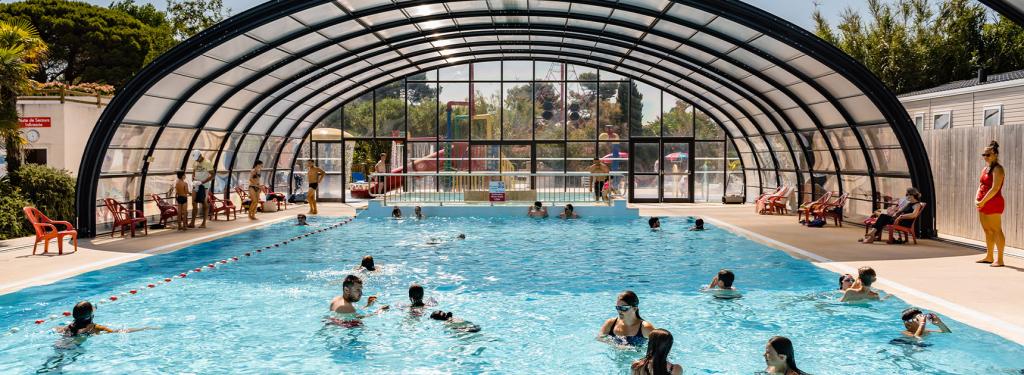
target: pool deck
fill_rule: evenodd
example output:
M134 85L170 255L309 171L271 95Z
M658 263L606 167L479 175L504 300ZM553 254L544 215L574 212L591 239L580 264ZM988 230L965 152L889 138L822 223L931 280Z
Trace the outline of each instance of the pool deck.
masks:
M856 269L862 266L872 266L880 278L873 286L895 295L908 303L943 314L966 324L994 333L1024 345L1024 259L1014 256L1005 256L1006 267L994 268L973 262L984 256L979 250L934 240L919 240L918 244L888 245L883 242L866 245L856 242L864 233L864 227L845 225L841 228L830 225L824 228L807 228L796 223L796 216L756 215L752 206L638 204L642 216L700 216L710 223L725 227L759 242L782 250L796 257L810 260L815 265L835 272L857 274Z
M757 216L750 205L726 206L715 204L634 204L642 216L701 216L710 222L813 263L830 271L855 274L858 267L866 265L874 268L880 277L875 286L912 304L934 311L983 330L990 331L1024 345L1024 280L1024 258L1006 256L1006 267L994 268L973 263L982 256L978 250L938 241L922 240L916 245L859 244L856 240L863 234L863 228L849 225L842 227L806 228L796 223L795 216ZM48 284L80 274L230 235L256 227L294 219L295 215L307 211L306 205L289 205L289 210L262 214L259 221L250 221L243 215L235 221L209 221L207 229L181 233L170 229L150 231L150 236L111 239L108 234L79 241L79 252L57 256L54 243L48 255L32 255L32 237L0 242L0 294L10 293L31 286ZM321 203L322 216L352 216L356 211L354 206L335 203Z

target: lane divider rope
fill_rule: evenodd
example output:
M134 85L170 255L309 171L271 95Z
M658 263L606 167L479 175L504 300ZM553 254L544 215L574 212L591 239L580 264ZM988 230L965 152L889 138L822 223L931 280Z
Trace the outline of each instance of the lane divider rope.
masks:
M223 265L234 262L238 262L245 257L251 257L264 251L280 247L285 244L333 229L339 228L344 225L352 222L355 217L349 217L342 221L308 232L268 245L256 248L239 256L235 256L231 257L201 266L179 273L175 276L168 277L156 282L147 284L145 288L152 289L159 285L171 283L174 278L184 279L191 273L196 273L203 272L205 266L209 272L218 268L218 264ZM131 289L124 293L112 295L97 302L97 304L107 304L115 302L126 296L136 295L146 289L140 288L138 289ZM71 316L71 312L67 311L63 311L61 315L51 315L47 318L34 320L34 324L38 325Z

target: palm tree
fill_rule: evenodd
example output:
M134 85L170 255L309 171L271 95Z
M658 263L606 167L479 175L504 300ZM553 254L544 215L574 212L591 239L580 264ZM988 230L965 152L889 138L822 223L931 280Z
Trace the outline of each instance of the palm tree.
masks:
M13 177L15 171L21 166L21 147L24 142L19 132L19 125L17 109L17 96L28 88L30 84L29 75L39 68L37 63L47 51L47 46L33 26L25 20L16 20L9 22L0 21L0 136L3 140L3 145L7 152L8 174Z

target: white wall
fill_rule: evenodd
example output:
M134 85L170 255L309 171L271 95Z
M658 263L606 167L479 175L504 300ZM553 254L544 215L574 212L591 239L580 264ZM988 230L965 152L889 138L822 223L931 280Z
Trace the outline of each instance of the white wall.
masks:
M23 131L36 130L41 135L38 141L26 145L25 149L47 149L47 165L55 168L68 170L72 175L76 175L81 161L85 146L97 121L105 107L94 104L77 103L69 102L61 103L57 100L34 100L30 98L19 98L17 108L20 117L49 117L51 121L51 128L24 128ZM82 101L97 100L93 97L85 97ZM46 99L56 99L54 96Z
M912 119L918 115L924 115L924 130L934 129L933 116L950 110L952 116L952 127L957 128L962 127L983 126L983 109L993 106L1002 106L1003 125L1024 124L1024 80L1017 80L988 85L979 86L971 89L961 89L899 98Z

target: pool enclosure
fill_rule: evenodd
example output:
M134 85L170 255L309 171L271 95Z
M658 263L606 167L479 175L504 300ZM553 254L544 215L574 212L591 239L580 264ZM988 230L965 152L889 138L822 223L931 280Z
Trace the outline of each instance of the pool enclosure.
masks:
M659 0L595 1L470 0L466 1L345 1L272 1L230 18L182 43L146 67L111 101L92 134L80 169L77 200L79 229L92 235L108 214L99 205L104 197L133 202L150 214L157 210L148 197L169 191L176 170L190 169L189 155L196 149L217 166L213 192L230 199L257 159L265 162L263 181L279 193L304 190L302 160L315 159L329 171L321 195L344 200L357 168L352 166L356 146L383 141L391 172L435 174L522 173L530 190L552 187L538 182L541 176L565 188L597 157L619 174L614 181L633 202L716 202L724 195L739 195L749 200L783 185L795 188L793 205L830 191L850 193L846 216L853 221L902 196L906 187L918 187L929 204L934 196L928 160L918 133L893 94L861 65L806 30L740 1L677 1ZM926 209L922 229L926 235L933 233L932 214ZM446 189L435 175L433 189Z

